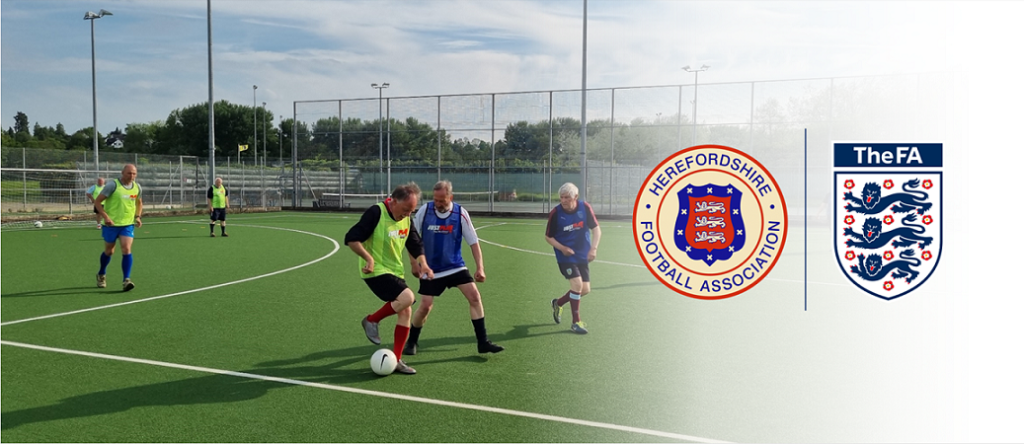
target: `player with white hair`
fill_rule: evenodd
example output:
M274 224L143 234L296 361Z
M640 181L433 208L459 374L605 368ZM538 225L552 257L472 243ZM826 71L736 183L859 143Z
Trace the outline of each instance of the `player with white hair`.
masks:
M570 303L572 314L571 331L585 335L588 331L580 316L580 303L582 297L590 292L590 281L589 262L595 260L601 236L601 230L592 208L588 203L578 200L579 190L572 182L562 184L559 190L560 205L555 207L549 214L545 239L554 249L559 271L569 281L570 289L560 298L552 299L551 304L554 322L560 324L563 305Z

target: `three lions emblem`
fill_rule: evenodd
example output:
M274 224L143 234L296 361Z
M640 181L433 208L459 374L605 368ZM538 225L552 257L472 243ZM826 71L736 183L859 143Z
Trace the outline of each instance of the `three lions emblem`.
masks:
M848 279L859 288L879 298L891 300L909 293L924 283L936 268L941 253L942 227L942 145L937 143L908 144L898 143L834 143L834 241L836 258Z

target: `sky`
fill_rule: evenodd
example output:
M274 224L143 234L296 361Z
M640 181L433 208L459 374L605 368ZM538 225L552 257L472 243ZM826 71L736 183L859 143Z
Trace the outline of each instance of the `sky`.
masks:
M967 435L959 425L956 440L1020 442L1020 397L1024 395L1019 339L1024 336L1017 268L1004 247L1020 236L1009 227L1010 213L983 223L969 216L970 205L1000 209L1015 198L1017 167L1021 162L1019 128L1024 120L1024 80L1020 79L1024 1L837 2L589 0L587 15L587 88L693 84L693 77L681 67L711 65L700 77L700 84L914 73L949 72L965 87L952 96L963 134L956 137L949 178L962 207L962 233L993 233L1011 239L951 238L950 246L963 246L962 268L945 270L960 275L958 287L971 301L950 347L965 351L968 363L954 362L966 417ZM377 98L370 84L389 82L388 97L573 89L582 87L583 0L518 0L330 1L212 0L214 99L249 105L263 101L275 116L290 116L294 100ZM4 130L13 125L16 112L26 112L31 123L51 127L61 122L69 133L92 125L89 23L83 14L103 8L115 14L95 21L99 131L107 132L127 124L165 120L172 110L207 102L207 3L202 0L98 0L80 1L4 0L0 5L0 116Z
M460 1L241 1L213 0L212 5L214 99L252 105L264 102L274 116L291 115L293 101L377 97L371 83L390 83L383 93L391 97L582 88L583 1ZM681 67L711 65L700 77L700 83L711 83L942 71L951 66L946 54L949 28L957 12L954 5L924 2L719 2L590 0L587 4L587 88L692 84L695 78ZM204 0L120 1L4 0L0 6L2 38L2 128L10 127L19 110L45 127L63 123L69 133L92 125L89 21L83 19L85 12L106 9L114 14L95 21L97 109L99 130L106 132L129 123L165 120L172 110L206 102L208 97L207 6Z

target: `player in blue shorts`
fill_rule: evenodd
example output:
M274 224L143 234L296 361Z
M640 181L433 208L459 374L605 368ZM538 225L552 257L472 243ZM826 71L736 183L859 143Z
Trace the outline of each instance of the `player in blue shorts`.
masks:
M122 269L123 275L122 290L126 292L131 290L135 287L130 278L133 261L131 250L134 236L134 228L141 227L142 208L141 187L136 183L137 169L133 164L126 164L122 170L121 177L106 184L94 202L94 208L104 221L102 236L105 242L105 247L100 259L100 269L97 275L97 287L106 288L106 269L111 259L116 242L120 242L122 257Z
M564 183L559 190L560 205L555 207L549 214L545 239L553 247L560 273L569 281L570 289L560 298L552 299L551 304L555 324L561 323L562 306L566 303L570 303L573 323L570 328L574 333L585 334L589 332L579 316L581 297L590 292L590 281L589 262L595 260L601 236L601 229L590 205L582 201L578 201L579 190L573 183Z
M434 298L439 296L448 288L457 287L469 301L469 310L477 341L478 353L497 353L505 349L501 346L494 344L489 340L485 326L484 311L480 294L475 282L484 282L486 278L481 248L468 212L460 205L453 202L452 182L443 180L434 185L433 200L420 207L413 220L416 231L421 234L427 263L434 273L433 279L420 279L420 293L421 304L413 314L409 338L403 354L412 355L417 354L419 336L433 305ZM475 274L471 276L462 257L461 248L463 238L470 247L477 268ZM414 260L412 268L414 275L419 276L420 271Z

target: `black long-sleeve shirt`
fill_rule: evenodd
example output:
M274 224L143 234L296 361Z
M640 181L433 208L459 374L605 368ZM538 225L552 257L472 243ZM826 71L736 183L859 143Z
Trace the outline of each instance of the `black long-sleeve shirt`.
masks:
M373 205L365 211L356 225L352 226L346 234L344 240L346 244L353 241L364 242L370 238L380 219L381 215L381 211L379 205ZM406 240L406 249L413 257L417 257L423 254L423 246L421 237L416 230L414 225L410 223L410 228L408 236ZM387 209L388 217L395 219L388 205L384 205Z

